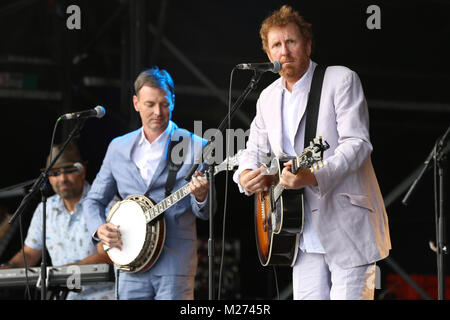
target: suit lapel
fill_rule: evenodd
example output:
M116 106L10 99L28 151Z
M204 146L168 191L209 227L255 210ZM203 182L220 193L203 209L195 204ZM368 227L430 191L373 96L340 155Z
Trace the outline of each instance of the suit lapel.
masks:
M300 149L298 150L303 150L305 146L304 145L304 130L307 118L303 119L306 115L306 110L309 98L311 88L312 76L317 65L311 61L311 67L306 75L305 82L302 89L304 92L304 97L301 99L305 99L304 103L302 103L303 107L299 111L297 115L296 125L295 128L297 128L295 133L294 140L295 145L293 146L295 150ZM300 122L303 121L303 123ZM302 134L299 133L302 132Z
M141 132L142 128L140 128L131 133L129 137L130 141L123 146L123 151L126 159L128 159L132 165L131 168L131 173L137 184L147 187L146 183L142 177L138 168L131 158L131 153L134 146L137 142L137 141L141 136Z
M300 109L297 115L297 118L295 124L296 124L294 128L296 128L296 131L294 137L294 143L298 142L297 141L297 136L299 133L300 126L300 122L301 122L303 117L305 116L306 106L306 104L304 107ZM294 146L293 146L294 148L296 147Z
M168 160L168 154L169 144L172 138L173 134L176 129L178 129L177 125L171 121L172 125L171 129L169 133L169 137L166 142L163 155L160 160L149 185L147 194L154 184L162 174L167 166Z

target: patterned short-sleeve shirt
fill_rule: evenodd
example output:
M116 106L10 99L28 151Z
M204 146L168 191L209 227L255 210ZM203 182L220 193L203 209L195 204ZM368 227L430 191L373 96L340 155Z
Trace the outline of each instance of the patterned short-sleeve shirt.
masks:
M73 212L70 214L65 207L62 198L56 194L47 199L46 208L46 246L54 266L60 266L78 262L91 255L97 253L97 249L91 240L91 236L88 231L86 217L83 213L83 206L84 200L90 188L89 182L85 182L81 199L77 204ZM70 292L66 299L87 299L91 300L104 299L114 299L114 283L102 283L104 284L83 285L82 291L79 293ZM40 203L35 211L30 224L25 242L26 245L36 250L42 250L42 203Z

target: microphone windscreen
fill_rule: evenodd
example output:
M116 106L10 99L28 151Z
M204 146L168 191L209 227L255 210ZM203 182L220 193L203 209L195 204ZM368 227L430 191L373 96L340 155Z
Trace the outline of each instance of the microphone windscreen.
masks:
M274 73L278 73L280 72L282 68L282 63L281 65L280 61L275 60L274 62L273 60L273 65L274 67L272 71Z
M97 113L96 117L98 118L102 118L106 113L106 112L105 108L99 105L94 108L97 112Z
M77 168L77 173L80 174L83 172L83 165L79 162L77 162L72 165Z

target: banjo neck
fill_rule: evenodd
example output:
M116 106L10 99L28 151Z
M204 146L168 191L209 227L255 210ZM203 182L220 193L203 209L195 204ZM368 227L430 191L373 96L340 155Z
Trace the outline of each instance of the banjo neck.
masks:
M189 189L189 183L188 183L146 211L144 213L147 223L149 223L157 218L169 208L185 197L190 194ZM239 162L242 152L240 149L234 156L230 156L226 158L223 162L219 164L214 167L214 175L215 175L222 171L232 170L234 167L238 166Z
M188 183L152 207L145 212L144 213L147 223L149 223L157 218L161 215L169 208L190 194L189 189L189 183Z

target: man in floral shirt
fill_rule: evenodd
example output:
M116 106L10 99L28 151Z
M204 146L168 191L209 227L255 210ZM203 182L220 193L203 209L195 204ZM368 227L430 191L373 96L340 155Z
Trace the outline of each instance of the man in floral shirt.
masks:
M54 266L81 264L112 263L103 249L101 245L95 246L91 240L91 236L88 232L86 217L83 204L86 196L90 188L90 184L85 180L86 170L78 149L75 144L69 144L66 148L49 173L49 181L56 194L47 199L46 210L46 246ZM24 250L27 266L35 266L41 258L42 252L42 203L40 203L33 215L25 242ZM70 291L66 299L76 300L83 299L95 300L102 299L114 299L114 283L104 283L83 285L80 293ZM9 267L24 267L22 249L8 263ZM55 146L52 151L52 159L58 154L61 146ZM50 155L47 160L47 167L50 162Z

